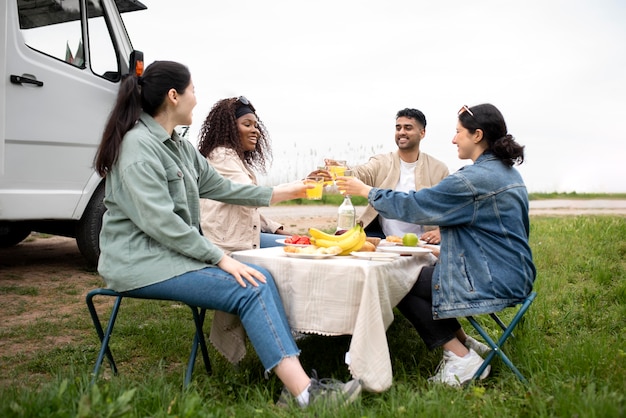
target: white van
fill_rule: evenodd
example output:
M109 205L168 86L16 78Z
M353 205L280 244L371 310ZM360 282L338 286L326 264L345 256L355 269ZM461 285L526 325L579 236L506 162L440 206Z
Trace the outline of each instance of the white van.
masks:
M143 71L143 58L141 52L133 50L120 13L147 9L143 4L135 0L3 0L0 4L0 107L0 247L16 245L33 231L75 237L79 248L90 264L95 265L99 255L99 233L105 208L103 204L104 182L93 170L93 161L105 122L114 103L121 78L131 71Z

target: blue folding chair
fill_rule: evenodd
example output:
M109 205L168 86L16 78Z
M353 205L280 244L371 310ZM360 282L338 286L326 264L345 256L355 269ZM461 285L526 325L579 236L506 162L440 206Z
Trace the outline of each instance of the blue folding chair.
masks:
M114 376L118 374L118 370L109 347L109 343L122 300L124 298L149 299L124 295L110 289L98 288L89 292L86 297L86 302L97 333L101 342L101 346L93 372L91 384L95 383L101 365L106 355ZM209 376L212 372L207 346L203 331L203 327L206 311L206 309L188 305L192 311L196 330L188 363L184 381L184 388L190 383L197 355L198 345L200 347L206 371ZM116 297L105 331L102 326L93 302L94 296L101 296Z
M476 320L473 316L466 317L471 324L491 348L491 350L485 358L483 363L474 375L473 380L478 380L480 376L495 357L497 355L516 375L521 382L528 384L527 380L501 349L510 336L514 337L513 331L533 302L536 296L536 292L531 292L522 303L520 307L508 326L494 313L489 314L503 331L502 334L496 343Z

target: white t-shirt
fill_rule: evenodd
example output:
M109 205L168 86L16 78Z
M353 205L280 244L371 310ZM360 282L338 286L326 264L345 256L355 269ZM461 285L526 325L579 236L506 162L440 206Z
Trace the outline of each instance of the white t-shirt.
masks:
M387 219L379 215L379 221L383 232L386 236L393 235L401 237L405 234L411 232L416 233L418 237L422 234L423 230L422 226L393 219ZM413 163L407 163L401 160L400 178L395 188L396 191L408 192L409 191L415 190L415 168L417 164L417 161Z

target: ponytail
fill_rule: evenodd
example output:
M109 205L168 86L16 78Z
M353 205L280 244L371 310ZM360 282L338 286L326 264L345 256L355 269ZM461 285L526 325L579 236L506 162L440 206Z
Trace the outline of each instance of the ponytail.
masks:
M124 136L135 124L141 113L141 95L138 77L131 75L122 80L115 105L110 114L103 133L102 139L95 158L95 169L101 177L105 177L117 160L122 140Z
M178 93L182 94L191 82L191 75L187 67L182 64L171 61L155 61L148 66L141 77L130 75L122 80L115 105L106 124L100 144L94 161L95 169L102 178L111 170L118 158L122 141L126 133L133 128L143 111L154 117L161 107L170 89L175 89Z
M494 155L498 158L505 164L510 167L510 166L522 164L524 160L524 146L522 146L515 141L512 135L508 134L493 142L490 147L490 148Z

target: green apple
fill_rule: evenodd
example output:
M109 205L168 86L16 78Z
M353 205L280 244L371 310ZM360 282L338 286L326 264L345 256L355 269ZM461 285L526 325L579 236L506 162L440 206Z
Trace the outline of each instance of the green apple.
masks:
M402 239L403 246L415 247L417 246L419 241L418 236L414 233L408 233L404 235Z

